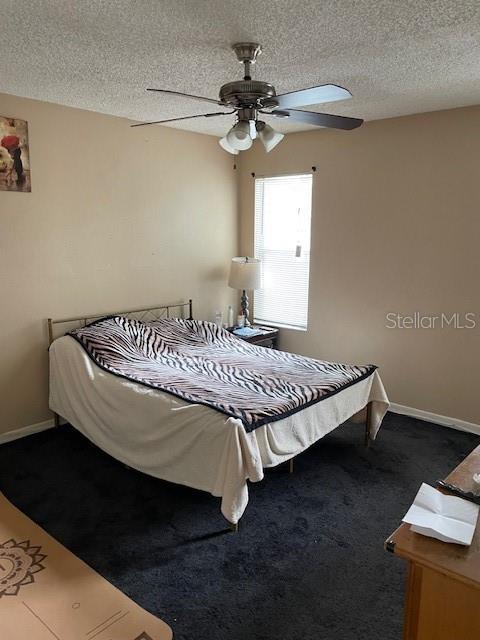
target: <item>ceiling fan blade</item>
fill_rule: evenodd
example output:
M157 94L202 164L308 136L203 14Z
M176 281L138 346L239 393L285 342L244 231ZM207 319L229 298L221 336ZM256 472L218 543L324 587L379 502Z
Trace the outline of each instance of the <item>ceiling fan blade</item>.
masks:
M352 94L346 88L331 84L327 84L319 86L291 92L277 96L268 99L268 104L275 102L281 108L292 108L343 100L351 98Z
M217 100L204 97L184 93L171 90L156 89L152 88L147 88L147 91L154 92L162 93L170 95L174 95L182 97L185 97L202 101L214 104L220 105L224 104Z
M351 130L357 128L363 123L363 119L313 112L291 109L287 110L283 110L278 112L274 111L266 115L274 116L278 118L287 118L291 120L302 122L316 126L347 130Z
M234 111L229 112L216 112L212 113L200 114L189 116L168 119L160 120L161 121L144 122L131 125L129 126L133 127L137 127L150 125L157 124L163 124L173 122L180 121L197 118L208 118L217 116L230 115L234 113Z

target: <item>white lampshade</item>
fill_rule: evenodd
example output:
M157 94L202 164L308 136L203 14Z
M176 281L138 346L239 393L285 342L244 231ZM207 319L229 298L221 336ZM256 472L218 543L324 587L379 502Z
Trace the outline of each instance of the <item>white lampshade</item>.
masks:
M240 120L229 131L226 136L226 140L231 148L241 151L249 149L253 143L250 133L250 122Z
M219 140L219 142L220 146L226 151L234 155L238 155L239 151L238 150L233 148L228 142L226 137L225 137Z
M258 123L263 126L258 126L258 135L265 148L266 151L269 152L283 140L284 135L280 133L275 131L272 127L262 122L263 123Z
M228 284L231 288L243 290L253 290L261 288L261 262L259 259L247 257L233 257L231 263Z

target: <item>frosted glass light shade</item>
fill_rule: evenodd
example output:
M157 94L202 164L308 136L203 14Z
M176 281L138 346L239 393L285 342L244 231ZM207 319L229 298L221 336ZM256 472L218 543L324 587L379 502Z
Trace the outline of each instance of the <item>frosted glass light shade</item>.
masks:
M261 262L259 259L247 257L233 257L231 263L228 284L231 288L243 290L253 290L261 288Z
M238 155L239 151L231 146L228 141L226 137L225 137L219 140L219 142L220 146L226 151L234 155Z
M226 135L226 139L231 148L241 151L249 149L252 145L253 141L250 135L250 125L249 121L239 121L234 125Z
M269 152L281 142L285 135L277 132L269 125L265 124L262 128L258 130L258 135L265 148L266 151Z

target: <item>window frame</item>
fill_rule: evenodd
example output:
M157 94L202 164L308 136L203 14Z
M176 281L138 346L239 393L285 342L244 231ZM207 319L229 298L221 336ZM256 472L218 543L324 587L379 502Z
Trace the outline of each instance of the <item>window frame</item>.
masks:
M310 243L310 252L308 266L308 287L307 298L306 321L305 326L294 325L277 321L259 319L256 317L255 300L255 292L253 292L253 318L254 324L264 325L291 330L304 332L308 331L309 318L310 296L311 256L312 258L312 232L314 193L314 177L315 171L313 168L307 171L285 172L270 174L263 174L251 173L254 180L253 191L253 253L254 257L258 258L255 251L256 223L256 179L266 180L274 178L284 178L302 176L311 176L311 199L309 237Z

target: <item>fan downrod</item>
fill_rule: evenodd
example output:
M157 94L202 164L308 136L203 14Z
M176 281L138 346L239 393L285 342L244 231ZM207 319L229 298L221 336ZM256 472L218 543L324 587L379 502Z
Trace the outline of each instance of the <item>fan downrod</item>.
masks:
M232 44L232 48L236 55L239 62L244 64L245 72L244 80L251 80L250 69L251 65L255 64L257 58L262 52L262 46L256 43L246 42Z

